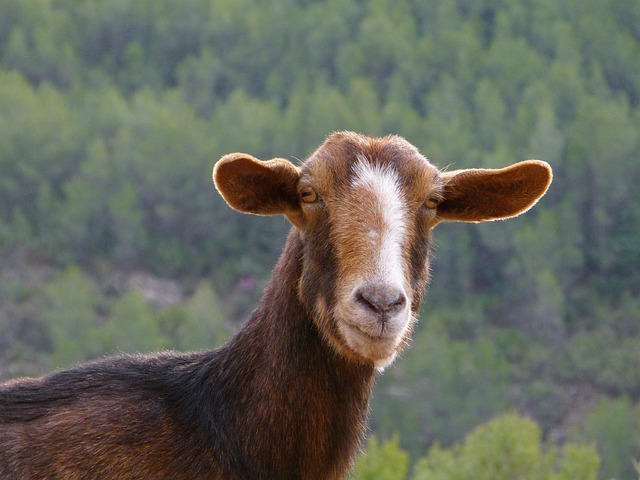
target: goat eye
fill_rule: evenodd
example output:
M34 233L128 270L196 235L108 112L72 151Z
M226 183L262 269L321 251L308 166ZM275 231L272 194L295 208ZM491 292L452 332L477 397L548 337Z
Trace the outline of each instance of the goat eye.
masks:
M431 209L436 209L441 200L439 198L435 197L431 197L426 200L424 204L426 208Z
M300 193L302 201L306 203L312 203L316 201L317 199L317 195L315 191L312 187L305 187L301 189Z

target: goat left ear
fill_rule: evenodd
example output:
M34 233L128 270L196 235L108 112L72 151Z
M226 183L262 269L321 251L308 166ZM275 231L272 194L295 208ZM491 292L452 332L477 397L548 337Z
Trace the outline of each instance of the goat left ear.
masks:
M287 160L279 158L267 161L261 161L250 155L238 153L223 156L215 165L213 171L213 180L217 189L228 204L234 209L242 212L261 215L285 214L293 224L297 224L300 216L300 207L296 188L300 173L299 169Z
M533 206L546 192L552 180L552 170L546 162L535 160L528 160L500 169L477 169L461 170L443 173L444 187L443 200L437 207L437 215L440 220L470 222L481 222L514 217L523 213Z

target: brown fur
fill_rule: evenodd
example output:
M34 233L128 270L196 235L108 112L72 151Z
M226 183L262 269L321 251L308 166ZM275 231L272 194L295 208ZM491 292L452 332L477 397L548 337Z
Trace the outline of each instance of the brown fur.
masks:
M545 192L551 179L549 167L534 160L503 169L440 173L413 146L398 136L374 139L347 132L333 134L300 169L282 158L265 163L245 154L231 154L220 160L214 170L214 182L231 207L252 214L285 214L294 226L262 300L244 328L227 344L218 350L191 354L167 353L109 358L37 379L23 379L0 385L0 478L8 480L53 479L342 479L359 447L364 430L376 366L388 364L406 344L427 283L431 229L442 220L480 221L513 216L525 211ZM384 230L385 216L377 207L375 194L351 184L352 166L358 158L395 170L402 199L402 214L407 223L401 251L402 294L409 306L381 310L349 292L360 292L375 273L376 264L369 255L380 247L376 232ZM397 336L366 334L376 322L393 321L399 326ZM313 201L301 202L301 189L314 191ZM381 296L391 288L378 278ZM342 311L355 311L354 318L343 318ZM443 199L435 209L432 199ZM361 343L349 342L350 334Z

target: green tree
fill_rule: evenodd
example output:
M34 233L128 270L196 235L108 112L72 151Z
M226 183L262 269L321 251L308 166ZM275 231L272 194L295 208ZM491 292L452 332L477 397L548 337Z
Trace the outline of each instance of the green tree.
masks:
M209 281L203 280L198 286L192 296L183 304L168 309L160 313L160 320L163 332L170 338L172 348L180 350L203 350L212 349L221 345L227 338L229 334L229 328L225 325L223 314L218 297Z
M614 399L604 397L599 399L588 415L575 429L573 433L573 438L595 442L599 454L602 460L602 465L600 479L604 480L613 479L631 479L636 477L639 472L635 468L636 463L640 458L640 405L634 405L629 397Z
M13 25L7 36L3 51L3 63L9 69L19 71L34 84L49 83L61 88L69 88L73 82L79 79L80 72L78 59L74 48L75 36L70 32L75 32L70 15L66 11L56 8L51 1L32 0L23 4L19 10L19 22Z
M96 318L96 310L98 302L98 295L88 277L77 267L69 267L57 275L44 289L44 301L43 318L50 333L51 337L52 350L49 356L51 364L56 368L67 367L74 363L95 357L101 353L99 334Z
M484 337L474 341L452 340L444 329L443 324L458 322L478 317L465 310L440 313L439 317L431 313L428 323L415 333L412 347L391 374L383 376L378 387L378 392L374 399L374 424L377 431L386 433L398 430L406 443L412 447L411 452L415 453L437 439L448 445L455 441L471 428L509 408L508 383L508 365L494 344ZM461 331L473 327L458 323Z
M629 106L626 101L605 100L592 97L584 97L578 107L575 121L570 131L567 156L567 180L575 195L574 206L578 211L580 222L581 247L584 253L584 270L590 274L595 274L596 286L606 290L608 283L607 279L615 262L610 247L612 240L612 228L625 208L628 199L635 197L630 184L618 181L620 177L637 178L639 165L634 156L638 140L638 134L630 115ZM602 161L605 157L609 162Z
M507 288L510 293L508 303L503 307L508 311L513 323L527 333L551 346L560 344L565 337L566 299L563 293L565 286L560 283L563 278L563 266L569 263L571 259L570 245L564 244L558 234L560 229L557 213L551 210L544 210L537 218L514 233L510 242L513 253L509 264L503 270L508 279Z
M190 56L181 63L177 71L180 87L186 99L196 110L199 115L209 117L216 106L223 102L234 91L234 84L231 68L218 58L211 48L205 48L196 56Z
M41 222L46 221L44 212L40 212L36 203L41 189L45 184L50 190L51 200L58 200L62 184L67 180L82 160L82 145L78 143L76 118L65 97L57 90L46 84L36 89L32 87L20 73L0 70L0 168L2 172L0 179L0 218L5 219L13 214L13 209L17 207L30 219L35 234L50 234L51 230L40 231Z
M110 354L122 352L131 353L159 351L169 346L168 338L162 334L157 317L150 309L137 291L131 290L116 301L109 315L100 331L100 336L103 350Z
M583 331L576 334L567 342L564 352L558 359L556 369L560 377L566 380L589 382L603 389L621 394L632 394L640 389L640 374L637 369L628 367L640 361L640 353L637 348L638 335L630 336L622 332L618 333L608 325L591 331ZM614 316L620 315L604 308L596 318L607 318L608 313ZM634 312L631 317L637 321L638 313Z
M63 261L87 262L89 258L107 257L113 248L114 239L116 235L109 208L110 195L116 188L116 173L105 143L101 138L88 144L86 158L78 172L64 186L65 199L58 213L58 227L57 234L54 238L59 240L56 251L56 256Z
M396 435L388 441L381 442L374 436L370 437L367 443L365 451L356 461L350 476L354 480L406 480L409 468L409 454L400 448L400 438Z
M495 419L477 428L465 437L464 441L447 450L436 444L429 450L428 454L417 462L412 480L460 480L472 478L480 480L511 480L515 478L525 480L596 480L598 473L599 459L594 447L577 444L567 444L560 448L543 444L540 429L535 422L522 417L515 413L509 413Z

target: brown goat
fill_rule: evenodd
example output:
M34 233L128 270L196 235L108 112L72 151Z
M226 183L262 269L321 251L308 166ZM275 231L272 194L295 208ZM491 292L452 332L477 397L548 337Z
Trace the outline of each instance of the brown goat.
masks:
M548 164L538 161L525 161L500 170L468 170L439 172L416 148L400 137L371 138L346 132L332 134L300 169L282 158L263 162L243 153L224 156L214 167L214 183L231 208L259 215L284 214L294 226L258 308L238 334L218 350L189 354L167 353L107 358L39 378L15 380L0 386L0 478L5 479L339 479L345 475L362 439L375 373L388 365L408 342L428 279L431 229L442 221L479 222L516 216L531 207L546 191L552 178Z

